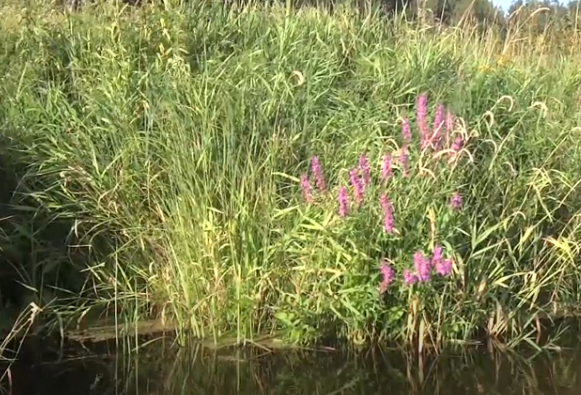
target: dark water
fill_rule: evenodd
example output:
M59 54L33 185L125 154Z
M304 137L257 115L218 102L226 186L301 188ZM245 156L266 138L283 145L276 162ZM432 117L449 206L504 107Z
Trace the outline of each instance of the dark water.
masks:
M553 353L521 354L482 350L447 352L440 355L427 355L422 358L396 350L339 351L269 351L257 349L211 351L200 346L177 348L160 340L140 349L138 353L127 353L132 344L124 344L116 353L114 344L101 344L88 350L77 345L50 352L39 351L38 345L25 350L18 362L14 363L3 381L3 393L44 395L137 394L191 395L196 394L314 394L366 394L553 394L566 395L581 394L581 347L572 342L572 348Z

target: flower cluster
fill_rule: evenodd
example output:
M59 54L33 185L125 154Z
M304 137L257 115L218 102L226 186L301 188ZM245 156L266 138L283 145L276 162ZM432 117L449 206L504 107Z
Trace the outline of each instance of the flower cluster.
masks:
M417 126L419 134L419 146L422 151L431 148L435 150L441 150L448 147L453 156L460 151L464 142L462 136L453 137L454 119L452 114L442 103L436 107L432 129L428 128L427 117L427 95L420 95L417 100ZM372 170L366 153L359 155L357 166L349 170L349 185L343 185L339 186L337 198L337 213L340 218L346 218L352 209L361 205L364 201L366 192L372 181ZM410 286L417 283L425 283L430 281L432 271L443 277L449 276L453 265L452 260L443 257L443 248L438 245L433 248L431 257L427 257L420 251L415 252L413 259L413 269L405 269L402 274L404 284ZM395 155L387 152L381 156L379 176L382 186L386 186L393 176L393 169L394 159L399 165L399 173L403 177L410 177L409 155L412 145L413 137L409 120L405 117L402 122L402 145ZM320 159L315 155L311 160L311 170L316 189L314 192L311 187L308 174L301 174L300 181L304 200L311 205L314 201L314 193L325 191L326 186ZM383 230L387 234L392 234L394 230L394 217L396 213L387 193L382 192L379 199L379 205L381 209ZM380 265L381 280L380 285L380 292L384 293L395 278L395 270L388 264L386 259L382 259ZM454 192L450 197L449 206L452 211L459 211L462 207L462 197L459 192ZM350 199L353 199L354 206L350 206Z
M431 258L426 257L422 252L418 251L415 252L413 258L415 272L409 269L405 269L403 273L403 279L405 284L409 286L413 285L419 282L424 283L429 282L431 277L431 270L434 269L440 276L445 277L449 276L451 273L453 263L451 259L445 259L443 256L443 251L441 246L436 246L433 250Z

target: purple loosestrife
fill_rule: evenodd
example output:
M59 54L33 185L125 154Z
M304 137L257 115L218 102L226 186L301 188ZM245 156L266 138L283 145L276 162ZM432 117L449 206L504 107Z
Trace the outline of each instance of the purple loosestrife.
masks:
M435 267L436 272L441 276L446 277L450 275L452 270L452 260L450 259L444 259L437 263Z
M391 157L389 154L385 154L382 159L381 176L381 181L385 183L390 178L391 174Z
M419 282L425 282L429 281L430 277L430 261L425 257L424 257L422 253L418 251L414 255L414 264Z
M399 161L404 178L409 176L409 155L406 148L404 146L401 151L399 157Z
M383 216L383 221L384 229L386 233L393 233L393 208L386 194L381 194L380 201L384 217Z
M456 192L454 193L453 193L450 199L450 208L454 210L458 210L461 209L462 205L462 199L461 195L457 192Z
M431 266L435 268L442 260L443 259L442 254L442 247L438 245L437 244L434 248L431 260Z
M452 267L452 261L449 259L444 259L442 253L442 247L438 245L434 247L433 254L431 260L431 264L435 271L441 276L445 277L450 275Z
M444 117L445 107L441 104L439 104L436 109L432 134L430 139L432 143L436 149L440 149L442 144L441 131L444 125Z
M457 136L454 141L451 147L452 152L450 153L448 163L452 163L457 157L461 149L463 144L463 140L462 136Z
M445 127L446 125L446 136L445 141L446 147L448 147L450 142L450 137L453 131L454 127L454 119L452 113L448 110L446 114Z
M418 282L418 276L410 271L409 269L405 269L403 272L404 283L409 286L413 285Z
M313 201L313 197L312 197L310 185L309 180L306 174L302 174L300 178L300 181L304 199L308 203L312 203Z
M353 169L351 170L350 171L350 181L354 191L354 195L356 203L360 205L363 200L363 187L361 183L357 169Z
M318 156L313 156L311 160L311 166L312 170L316 183L316 187L322 192L325 188L325 183L323 175L322 170Z
M359 168L363 177L363 188L367 187L368 184L369 186L370 180L370 168L365 154L364 154L360 156L359 161Z
M417 98L417 120L420 137L421 149L425 148L428 141L428 136L429 132L426 120L427 112L427 97L424 93Z
M452 150L456 153L460 151L462 147L463 143L463 141L462 136L457 136L454 141L451 147Z
M380 288L379 286L380 293L384 293L392 282L394 278L394 270L389 266L385 260L386 259L382 259L380 265L380 269L382 280L381 278Z
M446 114L446 121L445 119L446 130L447 134L448 134L452 133L454 126L454 119L452 114L451 111L448 110Z
M402 122L402 135L404 146L409 146L411 143L412 138L410 124L408 119L404 118Z
M339 190L338 197L338 213L341 218L343 218L347 215L348 211L348 196L347 189L345 186L341 186Z

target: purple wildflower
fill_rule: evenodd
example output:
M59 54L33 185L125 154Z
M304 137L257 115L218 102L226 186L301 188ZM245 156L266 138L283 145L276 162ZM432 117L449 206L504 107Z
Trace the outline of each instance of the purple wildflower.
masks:
M445 124L446 126L446 131L449 135L453 130L454 126L454 121L452 113L448 109L446 116Z
M418 276L410 271L409 269L405 269L403 272L404 283L409 286L410 286L418 282Z
M410 145L412 140L410 124L409 125L409 120L405 117L402 122L402 136L405 147L406 146Z
M427 110L427 97L424 93L417 98L417 121L420 135L421 147L423 150L427 144L428 134L428 127L426 122Z
M386 194L382 194L380 198L381 205L384 216L383 221L385 233L391 233L393 230L393 209L391 204Z
M356 203L359 204L362 202L363 198L363 187L361 183L357 169L354 169L350 170L350 181L354 190L354 194Z
M304 198L307 203L312 203L313 201L309 180L306 174L302 174L300 178L301 187L302 189Z
M445 138L445 146L449 146L450 141L450 137L453 131L454 127L454 119L452 113L448 110L446 114L445 125L446 129Z
M418 251L414 255L414 264L419 282L425 282L429 281L430 275L430 263L428 259L424 257L422 253Z
M436 266L435 267L436 272L440 275L444 277L448 276L451 274L452 268L452 260L450 259L443 259L445 260L440 260Z
M401 166L404 177L408 177L409 175L409 156L406 148L404 147L401 152L399 157L399 161Z
M435 148L438 149L441 147L441 130L444 124L444 117L445 107L441 104L439 104L436 109L436 113L435 113L433 129L431 139L431 143L433 143Z
M347 189L345 186L341 186L339 190L338 197L338 203L339 207L338 209L338 213L341 218L343 218L347 215L348 209L348 196Z
M369 183L370 181L370 170L366 155L364 154L360 156L359 161L359 167L361 171L363 178L363 185L364 189Z
M457 192L454 192L451 197L450 200L450 205L451 209L456 210L460 209L462 205L462 199L461 195Z
M431 264L434 268L439 264L440 264L443 258L442 257L442 247L438 245L437 244L434 248L431 260Z
M380 268L382 279L380 285L380 293L384 293L387 289L393 280L394 276L394 270L389 266L385 260L386 259L382 259L381 261Z
M381 178L382 182L386 182L389 178L391 175L391 157L389 154L385 154L382 159Z
M462 147L463 141L462 136L457 136L454 141L451 148L454 152L459 152Z
M325 183L320 163L318 156L313 156L311 160L311 165L313 173L316 183L316 187L322 192L325 188Z

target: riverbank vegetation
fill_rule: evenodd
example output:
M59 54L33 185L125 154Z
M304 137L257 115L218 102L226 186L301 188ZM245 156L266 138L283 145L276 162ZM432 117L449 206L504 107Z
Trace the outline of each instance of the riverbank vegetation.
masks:
M516 24L501 33L464 20L453 26L444 26L340 3L336 8L251 5L236 7L194 1L188 5L125 7L108 3L85 7L72 14L41 3L28 7L6 4L1 10L0 158L3 178L0 245L3 267L2 301L13 306L39 305L46 324L61 328L105 313L127 321L158 319L186 334L217 340L234 335L238 341L271 334L289 341L307 343L331 337L355 342L390 341L436 346L494 338L511 345L544 340L544 326L554 319L575 315L580 305L581 181L581 90L580 57L573 48L580 34L572 27L566 39L547 28L537 33Z

